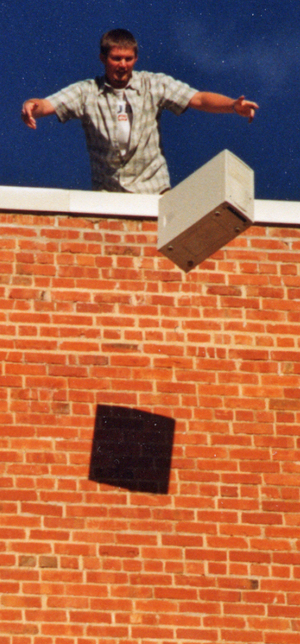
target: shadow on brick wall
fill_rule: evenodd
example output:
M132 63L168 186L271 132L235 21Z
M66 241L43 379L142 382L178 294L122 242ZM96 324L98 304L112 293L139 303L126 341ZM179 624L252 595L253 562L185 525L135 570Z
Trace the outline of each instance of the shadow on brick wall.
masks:
M173 440L175 421L171 418L125 407L98 405L97 409L89 473L89 480L121 487L130 490L164 494L168 493Z

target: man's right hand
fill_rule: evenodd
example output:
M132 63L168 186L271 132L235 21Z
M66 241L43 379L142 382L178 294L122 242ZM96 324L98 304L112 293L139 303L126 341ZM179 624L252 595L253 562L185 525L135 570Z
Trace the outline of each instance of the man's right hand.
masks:
M34 113L38 108L38 101L32 100L34 99L25 101L22 108L21 117L25 124L32 129L36 129L37 125L36 124L36 120L33 115Z
M28 127L35 130L37 126L36 119L45 116L56 113L51 103L46 99L30 99L25 101L22 108L21 117L23 121Z

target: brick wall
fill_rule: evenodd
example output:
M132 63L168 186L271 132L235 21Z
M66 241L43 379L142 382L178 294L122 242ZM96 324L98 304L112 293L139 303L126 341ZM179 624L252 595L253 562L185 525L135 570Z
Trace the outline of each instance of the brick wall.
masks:
M0 217L1 275L0 283L1 365L0 411L1 431L0 644L164 644L225 643L300 644L300 347L300 230L253 227L186 276L156 251L156 222L147 221L2 213Z

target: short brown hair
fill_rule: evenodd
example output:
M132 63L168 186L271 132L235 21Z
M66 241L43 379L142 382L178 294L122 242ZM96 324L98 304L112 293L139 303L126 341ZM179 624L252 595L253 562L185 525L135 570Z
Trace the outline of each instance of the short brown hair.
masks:
M102 55L107 56L111 48L115 46L134 49L136 57L138 53L138 44L136 40L132 34L128 30L119 28L118 29L114 29L107 32L101 37L100 44L100 51Z

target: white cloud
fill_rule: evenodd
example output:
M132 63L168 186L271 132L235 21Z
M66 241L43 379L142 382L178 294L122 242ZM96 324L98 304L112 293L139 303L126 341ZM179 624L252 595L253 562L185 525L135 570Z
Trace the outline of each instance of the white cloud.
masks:
M266 35L257 29L250 30L249 23L240 24L238 18L232 19L231 23L226 22L223 26L213 30L203 17L195 19L189 15L179 20L171 20L171 29L176 40L179 53L201 73L215 75L235 72L254 77L262 87L264 94L270 95L275 94L288 79L292 82L299 78L300 56L300 30L296 25L292 33L286 34L283 27L275 28L272 34L268 31Z

